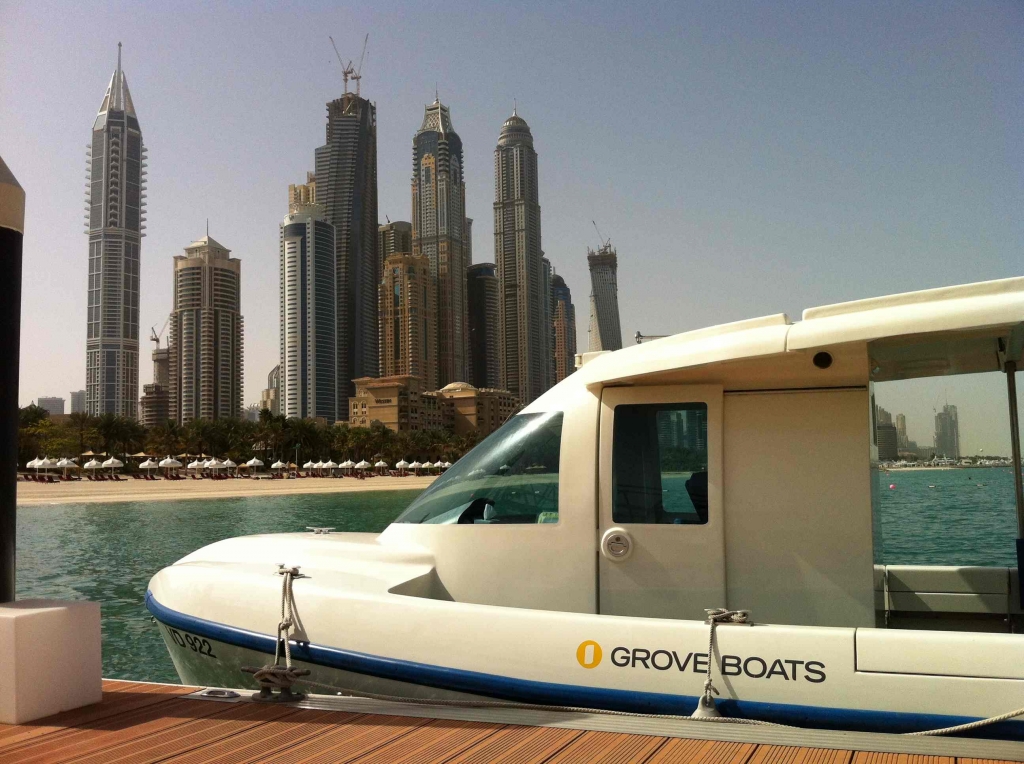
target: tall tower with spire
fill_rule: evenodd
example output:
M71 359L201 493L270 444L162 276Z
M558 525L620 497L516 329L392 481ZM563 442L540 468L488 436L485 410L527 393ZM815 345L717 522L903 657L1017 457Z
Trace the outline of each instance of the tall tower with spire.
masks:
M139 375L139 324L140 248L145 225L145 203L146 151L136 113L121 64L121 46L119 42L117 63L94 123L87 158L86 230L89 243L87 341L86 411L93 415L111 414L135 418L138 414Z
M426 107L423 122L413 141L412 214L412 254L427 256L436 289L438 385L442 387L453 382L467 382L470 374L468 320L466 290L466 238L465 187L463 169L463 149L460 137L453 129L448 108L436 98L434 103Z
M529 126L514 107L513 114L503 123L495 153L494 249L499 288L499 311L501 384L526 405L550 387L551 345L547 319L550 263L545 267L541 242L541 212L539 201L537 156Z
M336 414L339 420L348 420L349 397L356 394L352 379L379 374L377 299L381 270L378 242L377 138L375 105L357 93L348 92L346 79L344 95L327 103L326 143L315 150L316 199L324 214L324 220L335 228L336 350Z

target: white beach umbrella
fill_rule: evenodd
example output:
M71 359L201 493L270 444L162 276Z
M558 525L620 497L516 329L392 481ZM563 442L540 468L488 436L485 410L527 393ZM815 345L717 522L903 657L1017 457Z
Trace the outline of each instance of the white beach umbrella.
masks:
M403 459L396 463L396 468L401 469L407 469L411 466L408 462Z
M84 469L88 469L93 470L102 468L103 465L96 459L91 459L84 465Z
M325 469L336 469L339 465L331 460L327 460L329 461L323 463L322 467Z
M56 462L52 460L45 456L42 460L40 460L37 466L41 469L51 469L56 467Z
M433 464L433 467L439 469L444 467L444 463L440 460L437 461L437 462Z
M147 459L138 465L140 469L148 470L155 469L160 465L156 462L151 459Z
M416 461L413 461L409 466L410 469L416 470L422 468L423 466L420 462Z
M387 468L388 466L387 462L383 460L378 460L380 461L376 462L374 466L378 468Z
M255 468L256 467L261 467L265 464L255 456L248 461L246 463L247 466Z
M196 470L201 467L201 463L197 460L195 460L187 464L187 469Z
M207 462L207 467L211 469L222 469L225 467L225 463L221 461L214 457Z
M271 465L271 469L276 469L274 470L286 468L288 465L280 461L276 461Z
M313 464L313 468L316 469L321 469L325 466L324 462L320 461L317 461L317 462Z
M452 466L451 462L445 461L442 466L444 469L448 469Z
M104 468L108 468L115 469L123 467L123 462L115 457L111 457L103 462L101 466Z
M361 460L361 461L355 464L355 469L364 470L370 467L370 463L365 460Z
M223 467L229 469L233 469L237 467L236 463L229 459L226 459L222 464Z
M158 466L162 468L182 468L182 463L176 459L172 458L169 456L164 459L160 461Z
M356 465L350 460L346 460L340 464L340 467L344 469L351 469Z
M26 463L26 469L37 469L39 464L42 460L38 457L34 458Z
M306 462L306 463L302 465L302 468L306 470L314 469L316 466L311 460Z

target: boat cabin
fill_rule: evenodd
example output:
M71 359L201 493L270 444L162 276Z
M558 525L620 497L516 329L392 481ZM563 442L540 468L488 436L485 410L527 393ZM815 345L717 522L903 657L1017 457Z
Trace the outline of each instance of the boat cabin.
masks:
M608 353L583 354L578 370L520 412L435 482L380 536L380 542L428 549L437 566L430 576L403 584L396 593L489 605L671 619L703 619L705 608L749 609L756 622L850 627L879 625L1010 631L1022 618L1016 568L888 567L875 564L879 479L873 386L883 381L996 371L1007 373L1014 445L1018 515L1022 509L1014 372L1024 346L1024 277L837 304L805 310L797 323L780 314L693 331Z

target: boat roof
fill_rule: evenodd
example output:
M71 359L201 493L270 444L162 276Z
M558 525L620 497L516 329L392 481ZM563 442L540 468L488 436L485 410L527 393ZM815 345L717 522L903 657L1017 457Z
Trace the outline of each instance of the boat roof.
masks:
M867 345L871 361L871 379L877 381L1001 369L1005 360L1019 360L1024 342L1024 276L871 298L806 309L797 323L782 313L704 328L625 348L611 353L585 354L580 381L591 388L684 368L790 353L801 353L854 344Z

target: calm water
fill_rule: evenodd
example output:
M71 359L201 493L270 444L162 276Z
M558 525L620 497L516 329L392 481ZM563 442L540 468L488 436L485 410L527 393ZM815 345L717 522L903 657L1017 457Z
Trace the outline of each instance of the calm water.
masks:
M103 608L104 677L174 682L178 681L162 641L143 604L147 584L154 572L202 546L227 537L259 533L303 531L306 526L334 526L339 531L380 531L413 499L417 491L359 493L189 501L19 507L18 548L18 597L82 598L100 602ZM1009 469L896 472L880 476L882 549L875 554L881 562L901 564L1015 565L1013 540L1016 534L1012 474Z
M18 508L18 598L43 597L92 600L102 603L104 677L176 682L178 677L143 602L148 582L155 572L198 548L223 538L261 533L303 531L308 526L332 526L341 531L381 532L411 501L419 491L379 492L243 498L194 501L65 505Z

